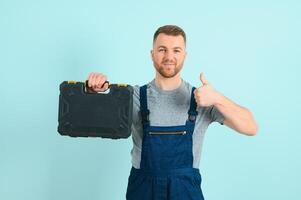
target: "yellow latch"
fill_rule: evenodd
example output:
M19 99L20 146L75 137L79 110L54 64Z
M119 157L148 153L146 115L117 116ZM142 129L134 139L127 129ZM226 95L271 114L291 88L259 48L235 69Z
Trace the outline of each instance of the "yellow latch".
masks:
M118 87L127 87L127 84L117 84Z

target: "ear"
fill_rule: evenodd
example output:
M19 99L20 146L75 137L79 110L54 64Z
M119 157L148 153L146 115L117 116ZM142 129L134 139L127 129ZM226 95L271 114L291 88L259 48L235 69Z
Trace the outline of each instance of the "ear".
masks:
M152 60L154 60L154 55L153 50L154 49L150 50L150 55Z

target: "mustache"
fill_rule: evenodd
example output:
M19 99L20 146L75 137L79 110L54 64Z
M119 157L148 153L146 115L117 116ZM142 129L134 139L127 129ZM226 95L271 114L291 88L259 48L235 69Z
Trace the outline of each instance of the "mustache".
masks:
M162 64L176 64L176 62L162 62Z
M176 64L176 62L172 60L166 59L168 60L165 60L161 63L164 64Z

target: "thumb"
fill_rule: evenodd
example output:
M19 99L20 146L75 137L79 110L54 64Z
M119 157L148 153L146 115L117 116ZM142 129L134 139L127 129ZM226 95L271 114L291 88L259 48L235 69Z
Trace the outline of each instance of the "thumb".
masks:
M210 83L205 79L205 77L203 71L200 75L200 79L203 85L206 85Z

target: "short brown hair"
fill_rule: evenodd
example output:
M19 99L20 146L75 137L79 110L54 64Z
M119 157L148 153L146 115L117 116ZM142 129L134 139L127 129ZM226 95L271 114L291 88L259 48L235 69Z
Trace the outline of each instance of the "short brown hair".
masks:
M175 25L164 25L166 26L159 27L154 34L153 39L153 43L154 43L159 34L162 33L167 35L176 36L181 35L184 39L185 45L186 43L186 35L182 28L179 27Z

